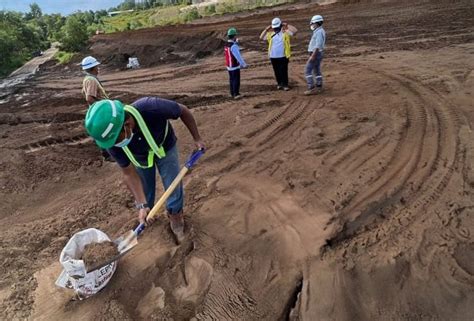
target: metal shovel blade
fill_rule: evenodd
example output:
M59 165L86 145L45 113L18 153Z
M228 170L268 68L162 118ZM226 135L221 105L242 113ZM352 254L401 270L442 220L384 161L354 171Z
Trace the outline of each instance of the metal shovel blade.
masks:
M134 230L130 230L130 231L126 233L114 240L114 242L117 246L117 248L120 254L125 253L132 249L132 248L138 244L137 234Z

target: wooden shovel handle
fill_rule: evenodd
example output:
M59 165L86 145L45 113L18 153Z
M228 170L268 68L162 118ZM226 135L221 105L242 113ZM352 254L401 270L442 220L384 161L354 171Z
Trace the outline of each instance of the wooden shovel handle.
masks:
M185 176L189 169L187 167L183 167L179 173L165 192L147 215L147 219L149 218L153 218L159 214L159 211L164 204L172 193L173 193L177 186L179 185L183 178Z

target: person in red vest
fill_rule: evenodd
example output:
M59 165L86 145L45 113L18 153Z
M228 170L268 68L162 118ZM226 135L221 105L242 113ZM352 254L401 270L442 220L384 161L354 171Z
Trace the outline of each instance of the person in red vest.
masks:
M226 65L229 75L230 93L232 98L237 100L241 98L240 91L240 68L247 68L247 65L242 57L240 53L240 49L238 45L237 34L236 28L232 28L228 29L227 34L228 40L224 48L225 57L226 61Z

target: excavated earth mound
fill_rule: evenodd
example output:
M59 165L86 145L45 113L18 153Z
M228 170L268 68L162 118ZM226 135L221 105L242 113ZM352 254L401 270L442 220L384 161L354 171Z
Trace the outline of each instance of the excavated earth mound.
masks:
M14 89L0 101L0 319L63 320L362 320L471 320L474 313L474 59L474 3L462 1L349 1L321 6L311 3L299 3L263 11L216 18L191 25L148 29L94 37L88 53L103 60L100 77L111 96L129 103L141 96L154 95L173 99L191 108L209 150L185 179L187 238L177 246L164 215L142 233L137 246L121 259L111 282L96 297L74 302L72 293L53 285L60 272L59 254L70 237L82 229L96 227L114 239L138 224L132 196L121 182L122 176L116 164L101 161L101 153L84 131L83 120L87 107L80 92L82 78L77 66L56 66L53 61L41 67L37 75ZM257 37L276 15L300 29L293 39L289 71L291 91L278 91L264 44ZM311 32L307 23L313 14L323 14L328 39L323 64L325 91L317 96L304 96L306 52ZM241 91L246 97L237 102L228 98L228 74L224 67L221 39L230 25L238 28L243 55L251 68L242 71ZM179 120L172 123L178 135L181 161L195 148L188 132ZM124 55L136 55L146 68L122 71Z

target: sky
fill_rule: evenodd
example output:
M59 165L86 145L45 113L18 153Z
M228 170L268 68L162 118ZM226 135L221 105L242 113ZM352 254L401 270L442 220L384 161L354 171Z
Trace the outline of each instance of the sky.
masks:
M49 14L54 13L61 13L63 16L80 10L83 11L90 10L97 11L95 10L106 9L116 6L124 0L0 0L0 10L8 10L24 12L29 12L29 5L35 1L40 7L43 13Z

